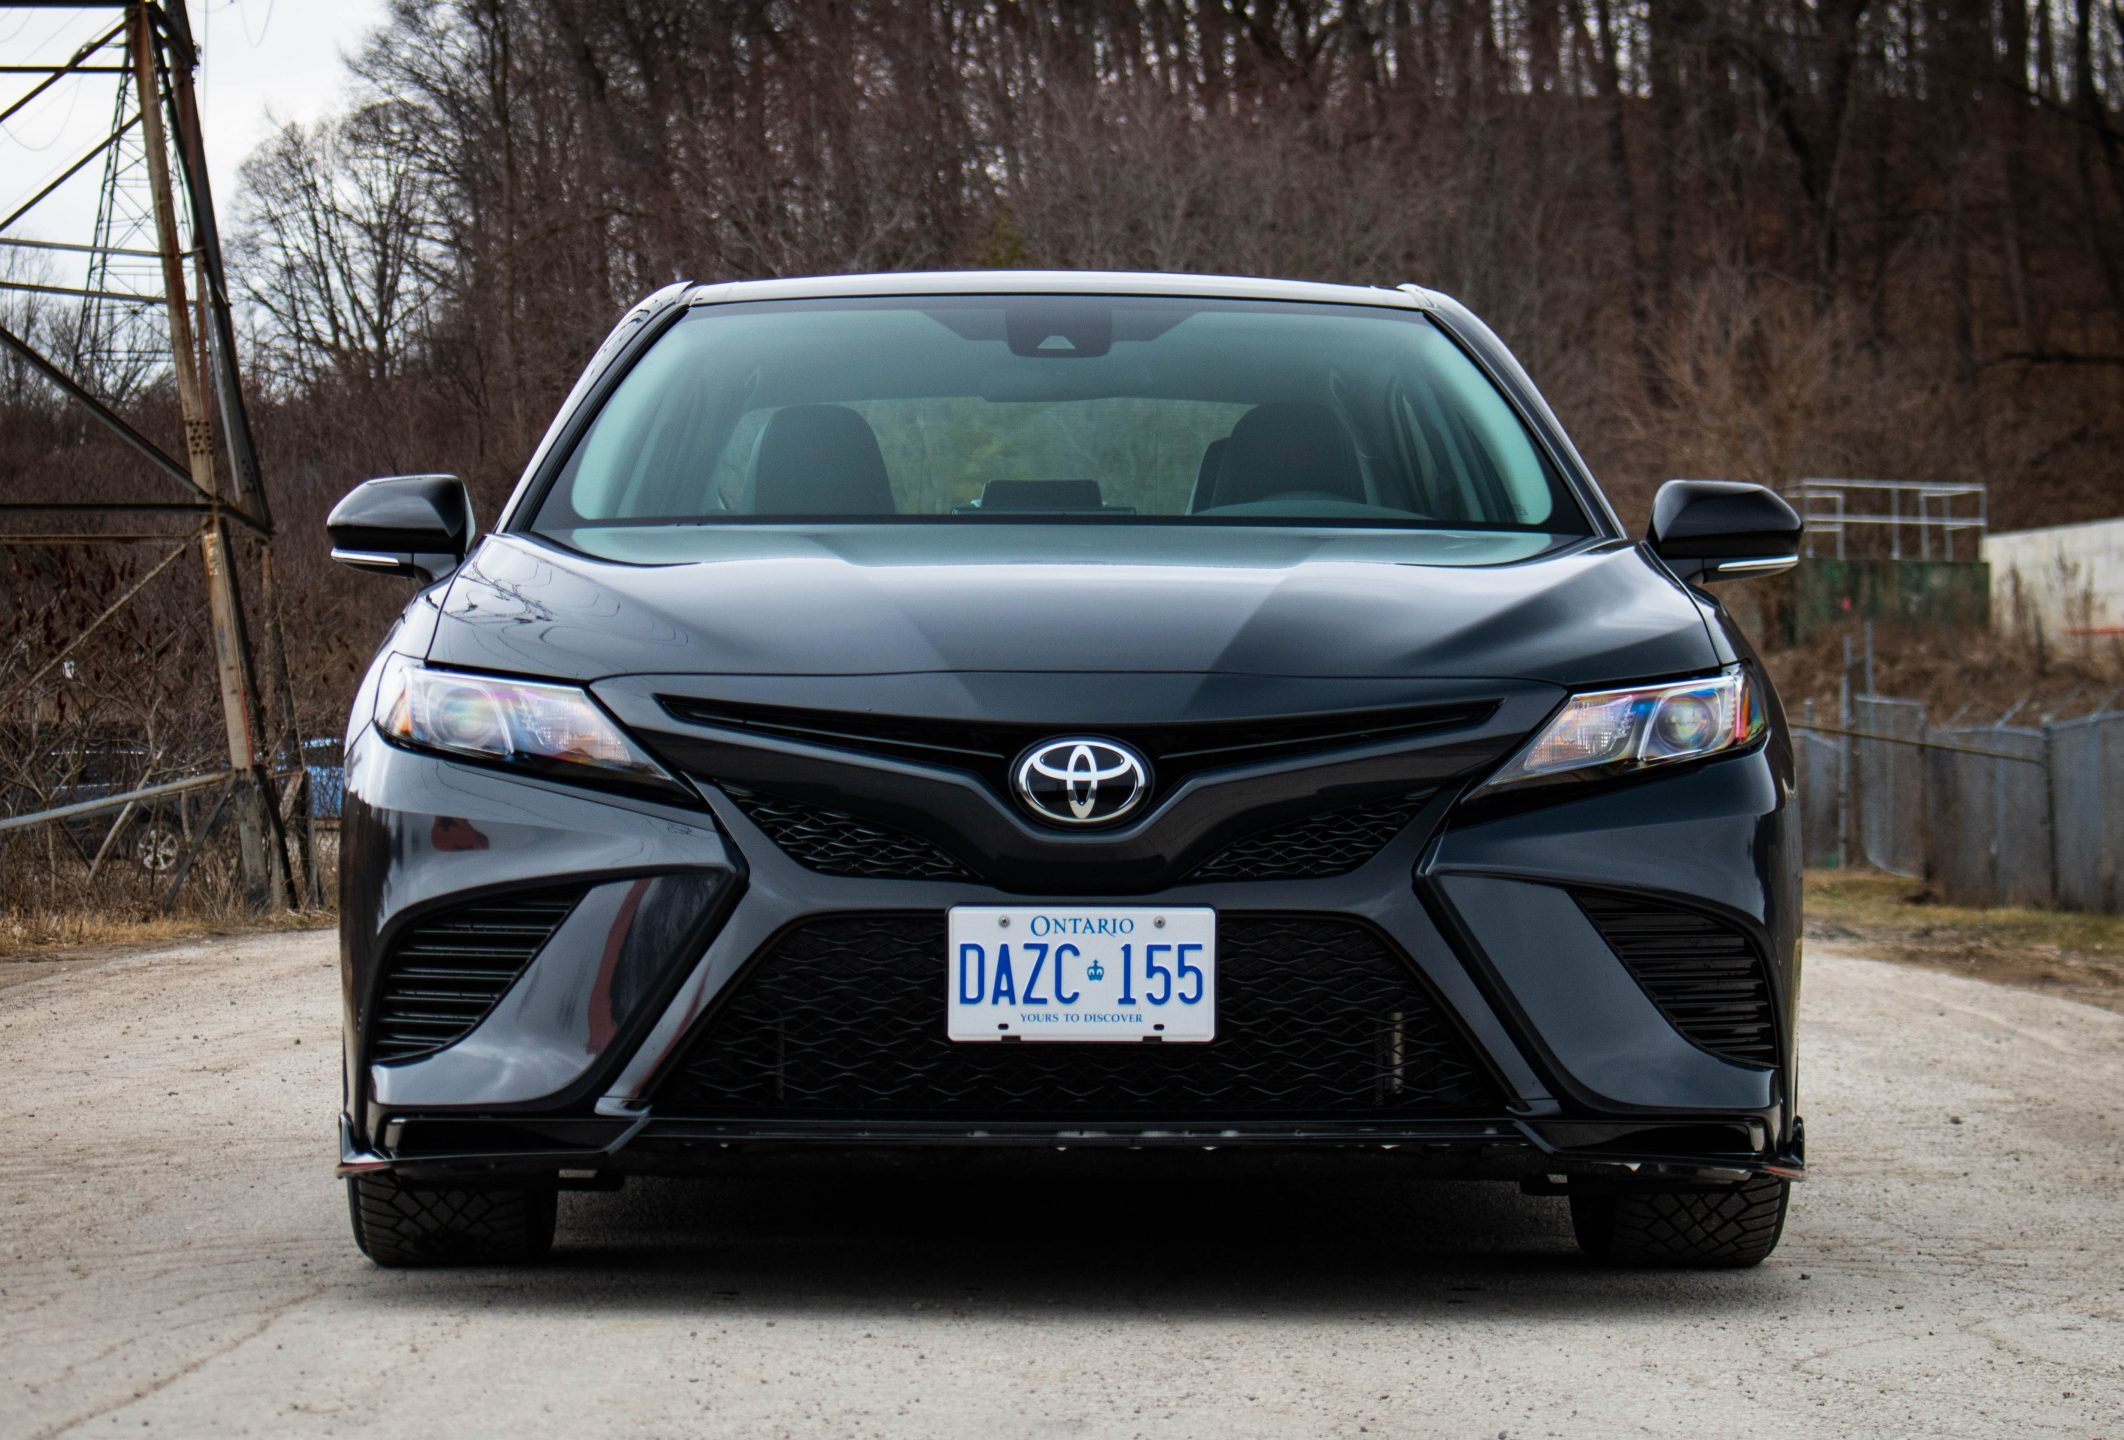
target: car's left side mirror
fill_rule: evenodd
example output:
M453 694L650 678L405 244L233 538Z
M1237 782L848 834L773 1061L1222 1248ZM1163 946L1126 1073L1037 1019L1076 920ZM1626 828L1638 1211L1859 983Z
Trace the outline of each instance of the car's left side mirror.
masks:
M1662 485L1655 498L1649 537L1652 550L1683 580L1699 582L1775 573L1795 566L1803 523L1792 507L1776 493L1760 485L1734 481L1674 479Z
M357 486L334 507L326 521L334 560L351 567L374 572L408 575L429 583L447 576L461 564L478 532L468 491L462 481L453 475L430 474L376 478Z

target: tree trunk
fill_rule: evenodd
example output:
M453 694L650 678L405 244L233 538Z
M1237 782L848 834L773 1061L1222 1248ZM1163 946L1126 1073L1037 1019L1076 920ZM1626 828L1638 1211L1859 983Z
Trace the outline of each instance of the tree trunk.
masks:
M1652 325L1645 270L1638 240L1637 203L1628 147L1626 104L1620 73L1620 48L1612 0L1593 0L1596 35L1597 79L1605 111L1608 162L1622 248L1631 339L1640 379L1649 400L1657 407L1667 404L1667 390L1652 339Z

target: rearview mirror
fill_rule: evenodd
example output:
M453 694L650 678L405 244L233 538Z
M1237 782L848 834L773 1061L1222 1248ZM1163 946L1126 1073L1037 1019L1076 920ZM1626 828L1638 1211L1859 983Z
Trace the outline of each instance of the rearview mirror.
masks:
M333 559L356 569L411 576L428 583L445 577L461 564L478 532L469 496L463 481L452 475L412 475L372 479L354 488L334 507L327 520Z
M1796 565L1802 520L1789 504L1776 493L1760 485L1734 481L1672 479L1662 485L1655 498L1649 536L1651 548L1681 580L1701 582L1775 573Z

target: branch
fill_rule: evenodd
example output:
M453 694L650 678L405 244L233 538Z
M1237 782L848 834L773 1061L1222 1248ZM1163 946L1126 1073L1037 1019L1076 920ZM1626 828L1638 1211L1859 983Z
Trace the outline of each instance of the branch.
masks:
M2043 350L2003 352L1977 361L1979 368L2010 364L2107 367L2124 367L2124 353L2074 352Z

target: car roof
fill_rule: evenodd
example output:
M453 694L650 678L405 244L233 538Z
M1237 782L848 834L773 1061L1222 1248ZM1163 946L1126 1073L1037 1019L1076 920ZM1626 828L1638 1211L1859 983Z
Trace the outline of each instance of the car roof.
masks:
M1425 310L1434 309L1431 294L1412 285L1393 288L1265 278L1147 272L1068 270L981 270L866 274L726 282L697 286L687 297L691 305L763 300L911 295L1066 294L1133 295L1355 304Z

